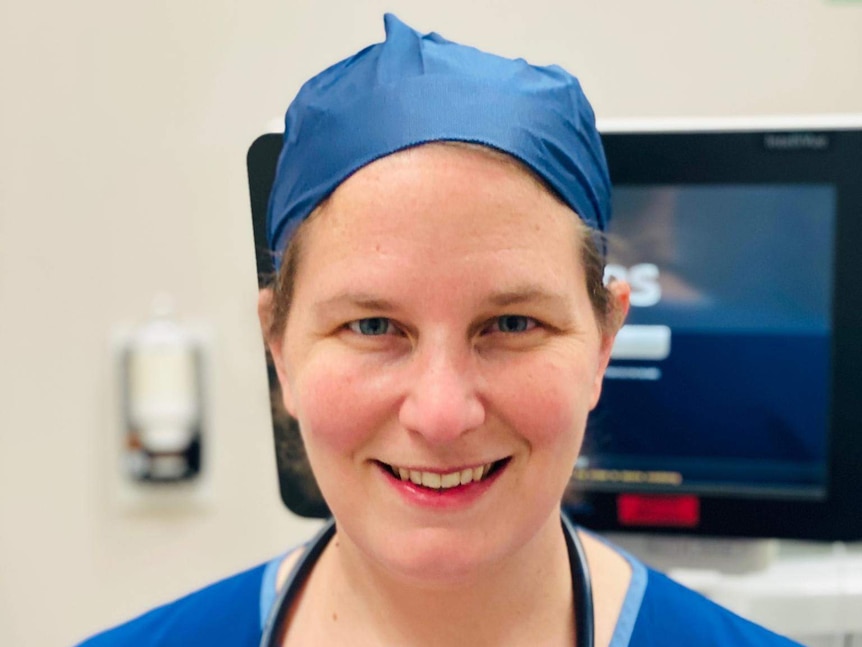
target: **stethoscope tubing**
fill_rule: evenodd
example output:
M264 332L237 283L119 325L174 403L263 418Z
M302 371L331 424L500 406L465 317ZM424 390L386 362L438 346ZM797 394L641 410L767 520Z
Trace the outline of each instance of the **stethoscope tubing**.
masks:
M280 647L279 642L286 617L296 596L325 548L336 531L334 519L329 519L326 523L307 545L304 552L292 569L277 597L266 622L259 647ZM591 579L584 550L575 527L563 513L561 518L569 559L573 586L576 639L575 647L594 647L594 615Z

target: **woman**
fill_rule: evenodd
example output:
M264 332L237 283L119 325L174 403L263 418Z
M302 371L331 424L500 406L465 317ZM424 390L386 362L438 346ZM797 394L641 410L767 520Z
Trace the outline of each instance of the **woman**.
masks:
M298 420L309 461L334 519L317 538L280 559L175 602L94 640L92 644L371 645L753 645L790 644L686 591L561 518L560 501L579 451L588 413L596 405L614 337L628 309L629 286L619 281L603 287L601 234L609 215L609 179L593 115L576 79L558 68L537 68L418 33L387 15L387 40L328 69L307 83L287 112L285 141L270 202L269 237L280 266L274 287L261 292L260 314L288 412Z

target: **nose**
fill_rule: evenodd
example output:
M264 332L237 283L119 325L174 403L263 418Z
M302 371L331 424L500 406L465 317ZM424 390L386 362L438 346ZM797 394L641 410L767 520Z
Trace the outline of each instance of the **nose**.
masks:
M485 407L480 397L478 388L479 380L472 355L466 348L462 351L450 348L440 342L417 350L413 358L413 365L405 396L399 411L399 421L407 430L420 434L428 441L434 443L445 443L456 439L468 432L481 426L485 419Z

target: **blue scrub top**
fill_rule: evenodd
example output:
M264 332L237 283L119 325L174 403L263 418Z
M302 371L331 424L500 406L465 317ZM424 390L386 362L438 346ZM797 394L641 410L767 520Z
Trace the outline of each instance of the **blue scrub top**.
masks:
M284 555L271 561L211 585L80 643L79 647L186 647L196 645L243 647L258 647L266 620L276 597L276 575ZM633 576L609 647L790 647L798 644L743 619L623 553L632 568Z

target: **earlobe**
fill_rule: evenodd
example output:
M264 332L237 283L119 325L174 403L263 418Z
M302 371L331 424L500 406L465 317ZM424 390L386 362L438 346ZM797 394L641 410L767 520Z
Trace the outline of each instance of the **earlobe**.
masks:
M607 286L610 293L611 311L608 316L607 326L601 332L601 343L596 377L591 405L591 409L597 405L601 392L602 384L606 370L610 360L615 337L623 325L630 306L630 286L626 281L614 280Z
M613 280L608 286L613 306L612 321L612 337L615 337L625 320L629 311L631 290L630 286L627 281Z
M258 314L262 335L265 343L269 349L271 338L272 311L274 295L272 288L264 288L259 290L258 299Z
M283 346L283 336L272 334L272 325L274 293L270 287L259 290L258 301L258 314L265 345L269 353L269 358L275 367L282 399L285 409L290 415L295 416L295 408L285 369Z

